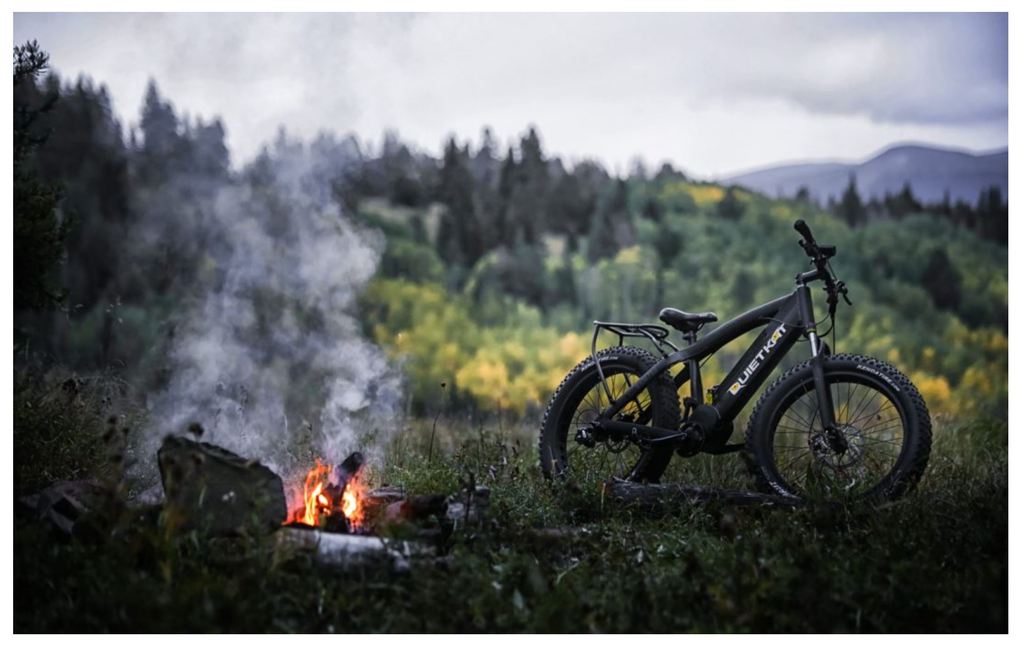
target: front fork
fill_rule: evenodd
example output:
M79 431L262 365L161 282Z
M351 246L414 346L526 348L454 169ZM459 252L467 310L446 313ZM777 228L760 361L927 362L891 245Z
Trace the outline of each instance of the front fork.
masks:
M810 290L807 285L801 284L798 289L799 297L800 314L804 325L805 334L810 344L811 352L811 366L817 400L819 407L819 415L831 446L843 440L843 435L838 432L835 420L834 405L831 392L824 373L824 361L826 356L823 352L823 345L817 333Z

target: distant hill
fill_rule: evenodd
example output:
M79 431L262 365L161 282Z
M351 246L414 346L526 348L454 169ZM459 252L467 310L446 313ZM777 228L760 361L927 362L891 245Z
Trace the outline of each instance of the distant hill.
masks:
M863 199L883 196L886 192L897 193L908 180L916 197L925 202L937 202L942 200L944 192L948 190L952 201L962 199L974 205L981 190L997 184L1001 189L1005 198L1008 194L1008 151L977 155L961 151L917 145L898 145L889 148L861 163L826 162L779 165L724 178L722 182L741 185L772 196L793 196L801 186L806 186L812 196L824 203L830 196L838 198L847 185L851 173L856 175L858 189Z

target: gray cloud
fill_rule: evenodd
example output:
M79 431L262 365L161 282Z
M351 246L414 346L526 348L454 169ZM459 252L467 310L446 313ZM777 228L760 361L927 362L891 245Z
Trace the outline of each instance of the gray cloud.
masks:
M878 122L933 123L976 123L1007 117L1007 25L1005 15L894 14L881 16L770 16L740 30L741 48L719 71L723 89L738 96L749 94L788 100L812 112L866 116Z
M120 113L134 120L147 78L155 77L169 97L189 112L224 116L236 160L250 156L283 124L295 135L310 136L323 128L376 137L386 128L399 128L405 137L435 151L446 134L474 135L486 123L510 137L532 122L539 126L549 149L574 157L592 155L621 166L637 153L652 161L667 158L697 172L716 173L786 158L861 157L895 140L919 140L982 150L1007 144L1007 21L1002 14L683 14L660 15L328 14L18 14L15 19L15 41L38 37L59 70L72 74L83 71L108 84Z

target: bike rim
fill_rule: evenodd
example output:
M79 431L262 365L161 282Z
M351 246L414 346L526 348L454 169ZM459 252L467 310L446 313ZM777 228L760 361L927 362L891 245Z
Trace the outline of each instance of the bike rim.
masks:
M599 380L584 390L564 427L565 432L560 441L561 472L571 471L574 476L591 476L602 479L613 477L626 479L631 477L643 458L643 450L626 439L614 438L599 442L592 449L577 442L575 436L579 427L594 420L600 412L621 395L640 378L638 374L619 369L605 367L607 392ZM634 421L645 423L650 418L651 398L650 391L645 389L632 401L625 406L617 418L625 420L628 416ZM612 395L609 401L608 392Z
M821 422L813 380L808 380L781 404L773 418L771 444L773 470L789 489L806 496L843 497L857 498L873 494L890 483L903 455L906 438L906 419L893 394L879 384L859 376L828 377L834 406L837 433L827 434Z

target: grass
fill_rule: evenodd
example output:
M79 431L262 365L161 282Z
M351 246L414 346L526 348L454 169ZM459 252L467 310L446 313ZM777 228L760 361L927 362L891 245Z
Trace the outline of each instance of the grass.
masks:
M164 533L157 515L122 514L105 535L86 541L59 541L41 524L18 516L15 535L15 631L372 632L502 631L507 632L1005 632L1007 628L1007 429L1004 421L938 422L931 467L916 493L882 508L794 512L708 506L661 517L623 509L603 500L594 478L553 485L539 477L531 428L472 429L441 420L432 443L431 421L415 422L392 442L375 478L420 492L452 491L471 479L492 487L491 521L483 527L454 536L443 561L417 560L407 575L369 567L342 573L275 552L268 538L207 539L193 534L176 537ZM69 451L43 453L21 435L45 433L44 416L27 416L26 402L38 403L48 392L24 386L16 395L17 489L37 488L42 478L78 477L100 469L101 460L72 461L73 450L99 443L108 422L85 413L91 400L55 399L47 407L79 412L78 437L68 431L47 447L68 445ZM676 461L675 477L728 486L745 483L744 469L736 455Z

